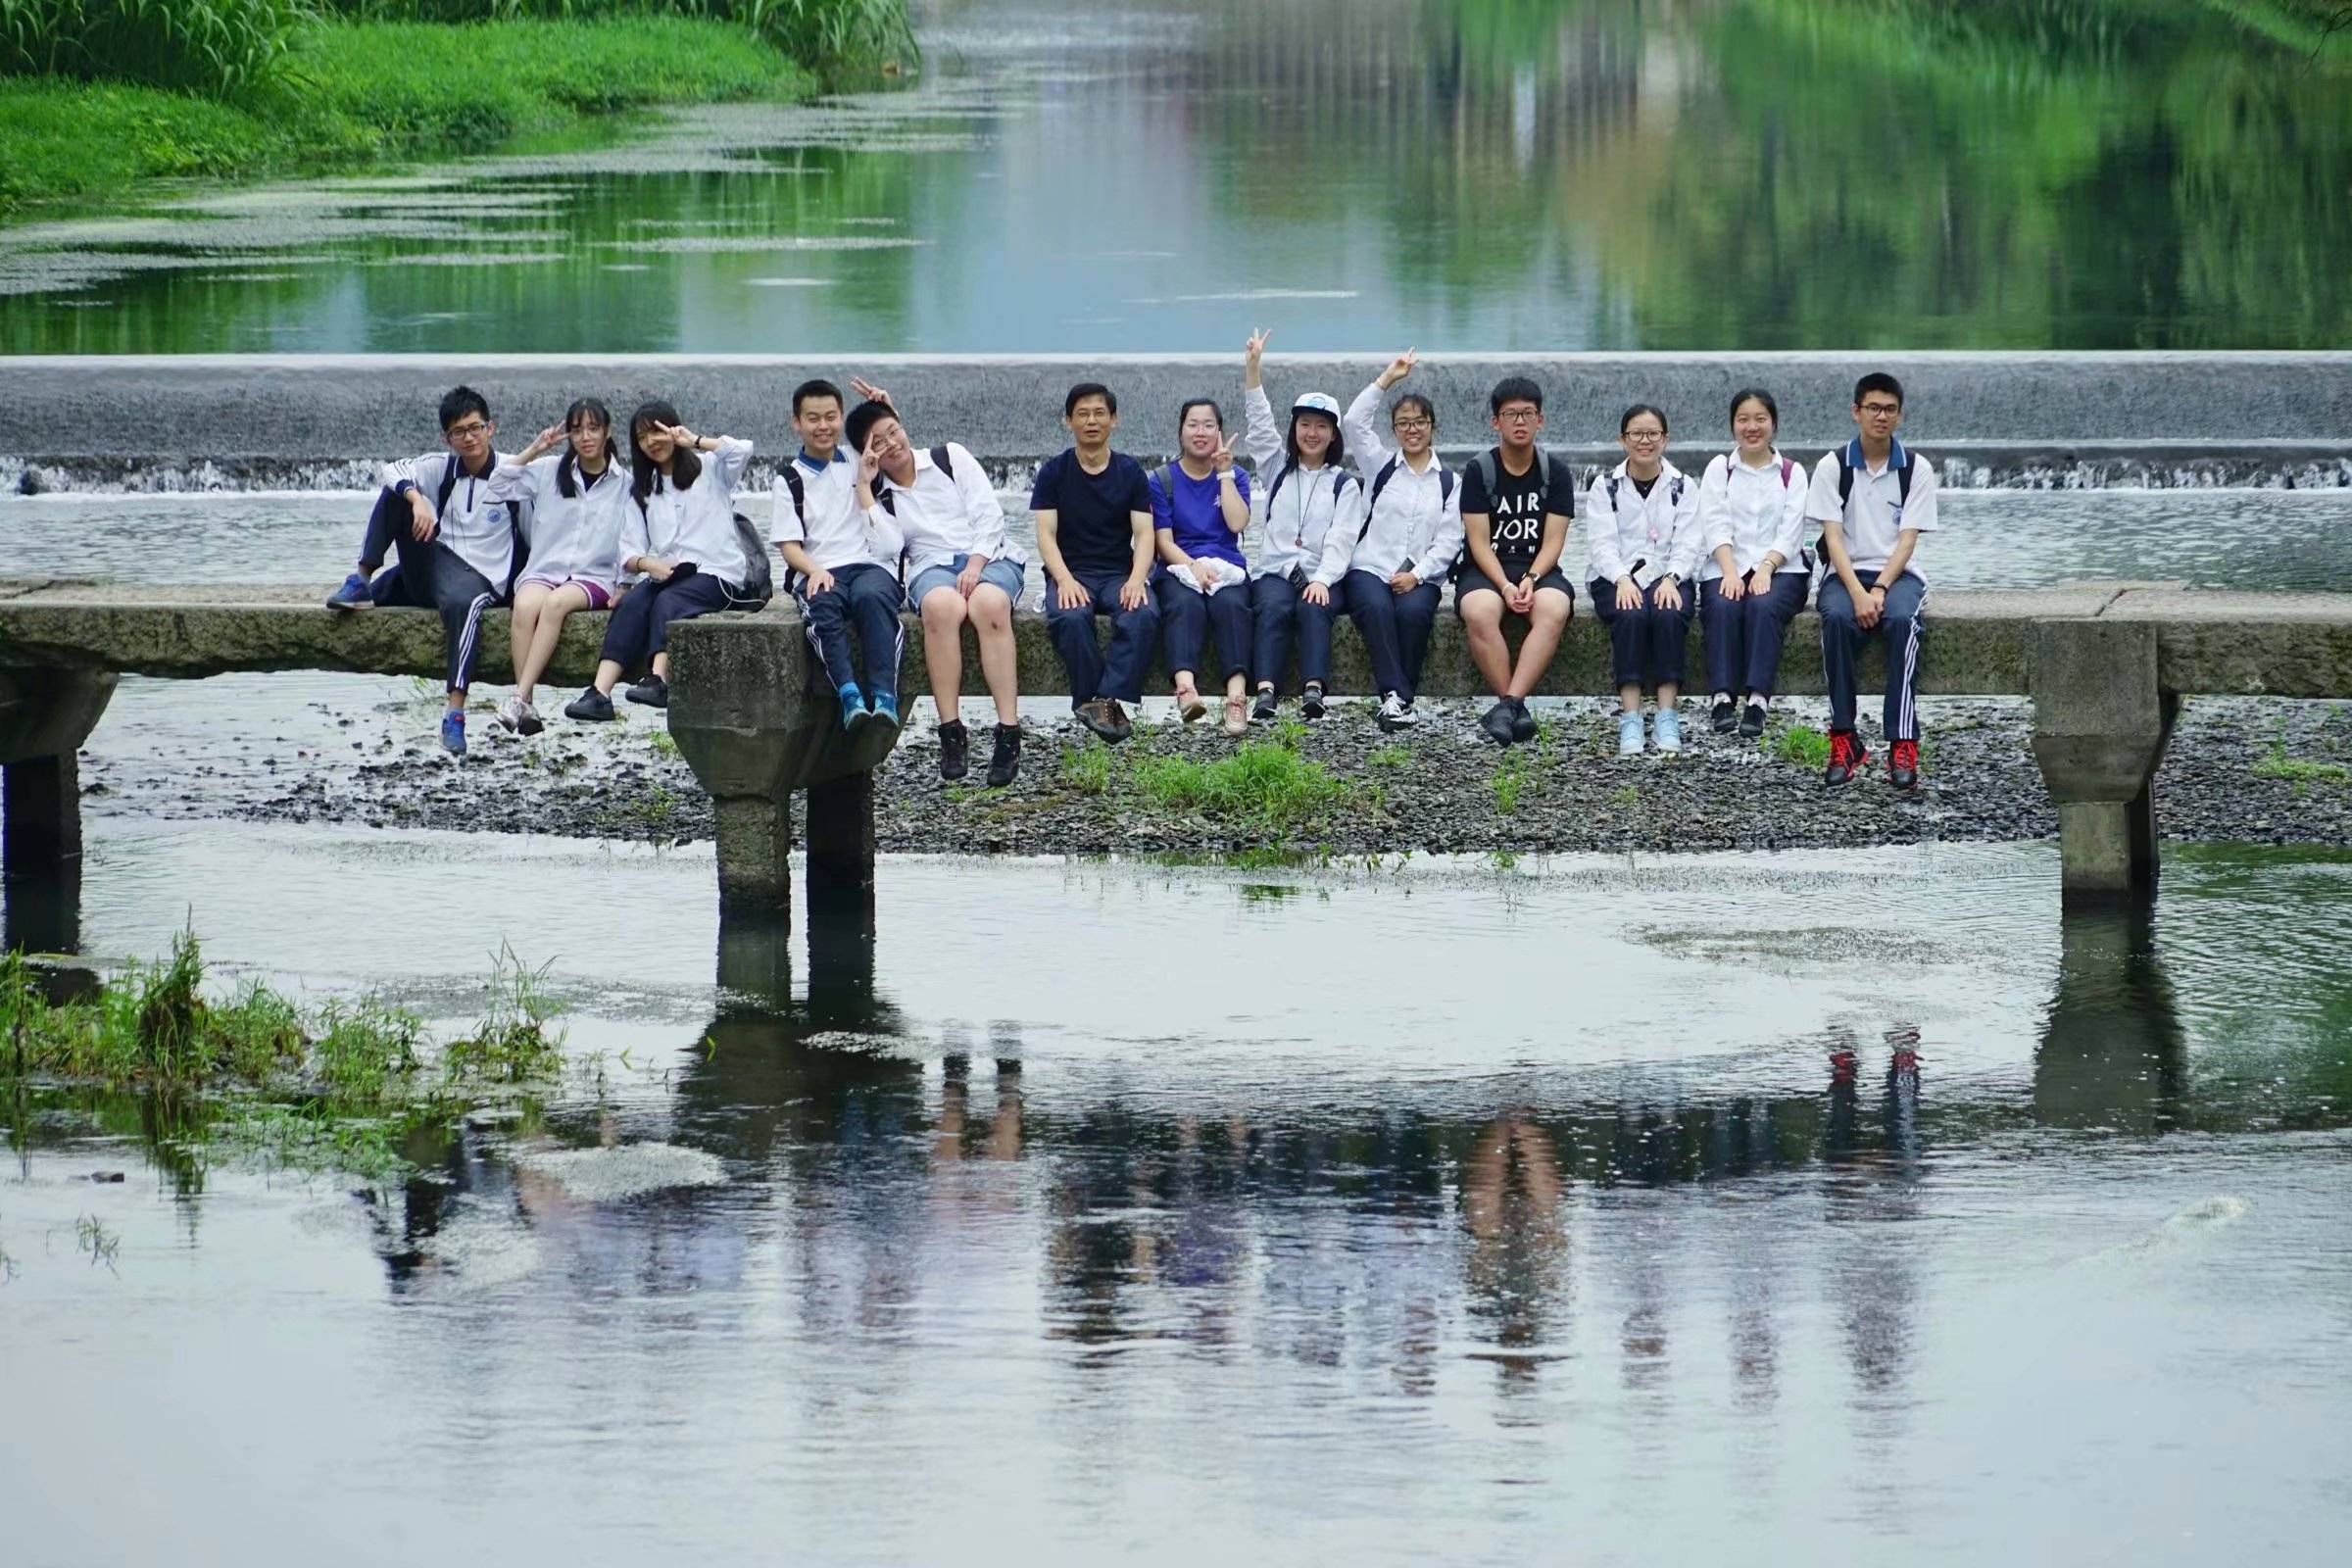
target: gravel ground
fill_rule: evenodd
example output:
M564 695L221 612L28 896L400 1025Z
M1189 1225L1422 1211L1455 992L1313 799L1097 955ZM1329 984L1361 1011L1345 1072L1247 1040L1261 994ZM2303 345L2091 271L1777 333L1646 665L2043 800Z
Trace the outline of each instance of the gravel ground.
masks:
M1169 756L1212 762L1234 748L1211 724L1186 731L1157 701L1092 794L1066 756L1102 744L1073 735L1052 705L1031 706L1022 777L1004 791L980 787L989 739L975 722L973 778L952 787L936 778L937 741L928 722L912 726L883 772L876 833L885 852L1230 854L1276 847L1352 856L1396 852L1700 851L2048 838L2057 824L2029 749L2030 705L2022 700L1926 700L1922 790L1907 798L1885 785L1882 748L1869 777L1835 793L1773 745L1717 740L1689 703L1688 750L1678 759L1615 760L1612 705L1592 701L1538 706L1546 732L1538 744L1498 751L1476 730L1476 705L1432 703L1417 733L1382 736L1358 704L1303 730L1299 750L1347 787L1336 804L1280 827L1156 805L1133 778L1145 759ZM178 758L89 758L82 773L92 808L104 811L686 841L710 835L711 808L651 712L613 729L557 723L527 744L476 716L472 754L461 764L432 749L415 704L336 716L340 745L274 749L264 737L193 771ZM2352 704L2203 699L2187 703L2158 781L2160 827L2170 839L2352 846L2352 786L2343 776L2263 777L2266 758L2352 767ZM1776 711L1776 724L1824 722L1822 704L1798 700Z

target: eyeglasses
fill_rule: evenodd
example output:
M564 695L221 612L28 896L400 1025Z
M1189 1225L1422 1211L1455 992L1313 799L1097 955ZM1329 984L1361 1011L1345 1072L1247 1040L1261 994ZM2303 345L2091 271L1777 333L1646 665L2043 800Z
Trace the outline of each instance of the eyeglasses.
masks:
M489 432L490 426L482 421L476 420L449 427L445 433L450 439L459 440L479 439Z
M1659 441L1665 439L1666 432L1659 430L1627 430L1620 433L1623 439L1631 441Z
M1861 414L1866 416L1890 417L1897 416L1901 413L1900 405L1881 404L1859 405Z
M1511 423L1523 423L1532 421L1541 417L1541 410L1522 408L1507 408L1498 412L1495 416L1499 420Z
M1434 428L1434 419L1416 416L1414 417L1402 417L1393 420L1393 428L1397 431L1426 431Z

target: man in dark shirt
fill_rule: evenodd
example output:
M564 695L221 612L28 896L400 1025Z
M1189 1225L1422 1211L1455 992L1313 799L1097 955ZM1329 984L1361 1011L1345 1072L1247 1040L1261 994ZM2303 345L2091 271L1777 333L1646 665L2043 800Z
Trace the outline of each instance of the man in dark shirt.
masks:
M1047 580L1043 602L1050 637L1067 670L1073 710L1079 722L1110 743L1126 739L1132 729L1122 704L1140 705L1143 681L1157 638L1159 612L1148 586L1154 557L1153 514L1146 473L1136 459L1109 450L1117 419L1117 398L1100 382L1074 385L1065 399L1065 421L1075 445L1040 466L1030 501ZM1096 616L1113 617L1107 659L1097 643Z
M1572 586L1557 566L1574 512L1574 477L1569 466L1552 458L1536 443L1544 423L1541 388L1529 378L1506 377L1491 392L1491 415L1501 443L1464 466L1460 503L1467 546L1454 599L1476 666L1498 699L1481 720L1486 733L1499 744L1533 740L1538 730L1525 702L1553 657L1573 610ZM1526 615L1529 629L1514 665L1501 627L1505 612Z

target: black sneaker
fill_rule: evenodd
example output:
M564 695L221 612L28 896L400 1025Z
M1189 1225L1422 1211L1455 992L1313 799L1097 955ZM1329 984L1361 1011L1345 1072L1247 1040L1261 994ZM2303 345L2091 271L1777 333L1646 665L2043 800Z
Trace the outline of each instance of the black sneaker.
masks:
M1325 696L1321 685L1310 684L1304 688L1301 704L1301 717L1307 720L1317 720L1323 717L1326 711Z
M1540 733L1538 723L1532 714L1525 699L1512 699L1514 713L1512 731L1514 742L1527 743L1535 741Z
M1507 746L1513 742L1516 716L1512 701L1506 697L1496 701L1481 718L1481 727L1488 737L1499 745Z
M568 718L581 721L612 721L615 717L614 708L609 696L592 686L564 708L564 711Z
M1259 690L1251 713L1252 720L1261 723L1273 723L1277 716L1277 700L1275 690L1271 687Z
M1756 739L1761 737L1766 727L1767 710L1764 705L1750 702L1746 707L1739 725L1739 734L1744 738Z
M940 774L943 780L953 781L962 779L968 773L968 731L959 719L939 724L937 731L940 745Z
M658 675L649 674L645 679L629 687L625 695L631 703L658 708L666 708L668 700L668 687L665 679Z
M990 787L1003 787L1011 784L1018 772L1022 731L1017 723L1009 725L1000 723L995 728L995 741L991 762L986 777Z
M1711 710L1711 720L1713 731L1721 736L1733 733L1738 723L1738 710L1733 701L1727 698L1714 702Z

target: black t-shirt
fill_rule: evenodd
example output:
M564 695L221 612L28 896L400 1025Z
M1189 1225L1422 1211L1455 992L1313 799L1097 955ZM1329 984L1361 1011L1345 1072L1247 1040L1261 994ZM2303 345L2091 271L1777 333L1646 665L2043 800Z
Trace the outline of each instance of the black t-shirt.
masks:
M1085 579L1129 574L1133 564L1133 536L1130 513L1153 511L1143 466L1130 456L1113 452L1102 473L1088 473L1071 448L1042 465L1029 498L1032 511L1052 510L1057 514L1056 539L1064 561L1074 574Z
M1490 453L1496 478L1495 495L1488 496L1479 462L1464 464L1460 507L1463 514L1485 514L1490 517L1492 547L1498 562L1513 579L1524 575L1541 552L1544 514L1574 515L1574 481L1570 466L1555 459L1549 465L1551 482L1547 489L1544 483L1545 466L1539 452L1524 475L1511 474L1498 448Z

